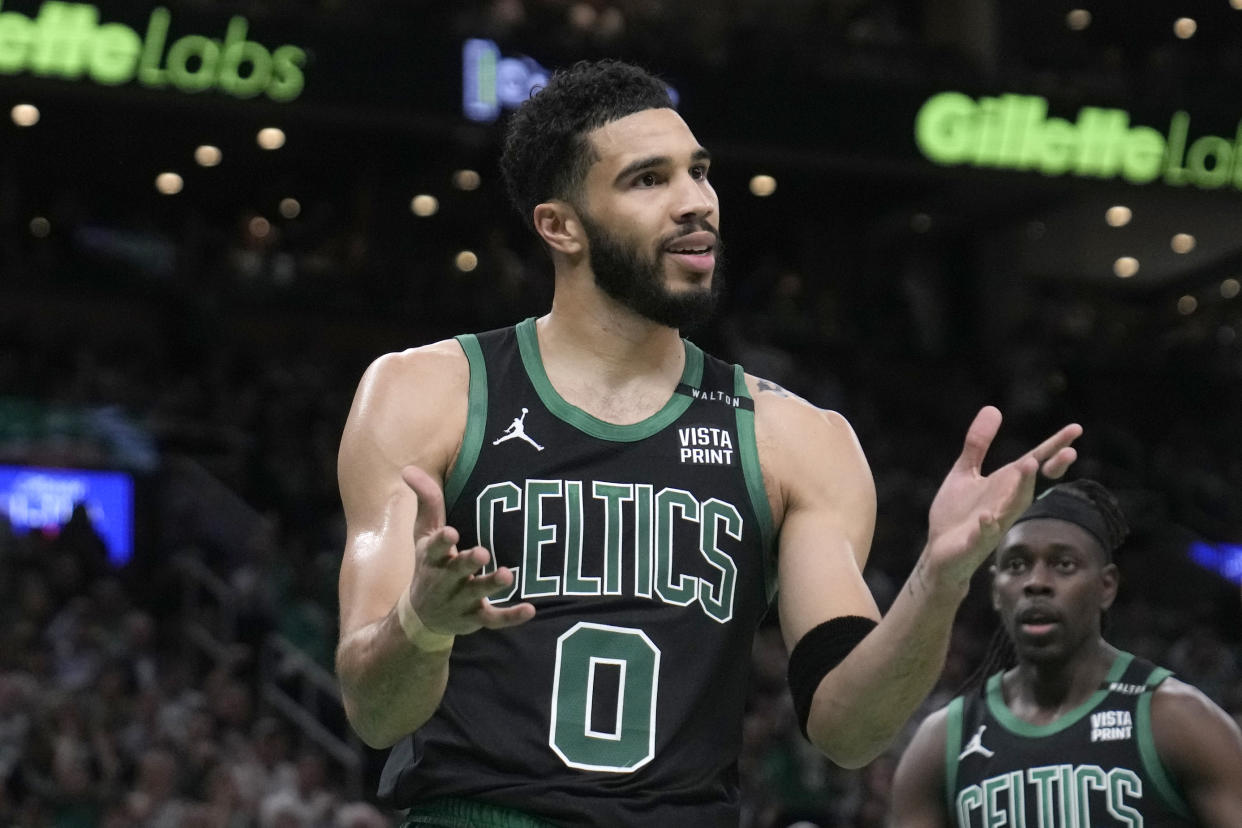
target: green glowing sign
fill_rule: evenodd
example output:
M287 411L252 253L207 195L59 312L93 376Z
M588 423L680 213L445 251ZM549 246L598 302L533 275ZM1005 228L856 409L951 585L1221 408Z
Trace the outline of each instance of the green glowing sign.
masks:
M1167 135L1149 126L1130 126L1130 114L1124 110L1093 107L1081 107L1075 121L1049 116L1047 99L1031 95L1007 94L975 100L959 92L945 91L932 96L921 106L915 121L915 139L922 154L936 164L1037 171L1047 176L1071 175L1104 179L1120 177L1134 184L1145 184L1160 178L1169 185L1214 189L1230 185L1242 191L1242 122L1234 140L1212 135L1200 136L1187 146L1191 116L1182 110L1173 114Z
M168 42L172 17L169 10L160 6L151 11L144 36L122 23L100 23L99 8L89 4L45 0L33 18L14 11L0 11L0 76L27 72L37 76L76 80L86 77L99 84L114 86L135 81L148 88L169 88L188 93L215 90L240 99L265 94L275 102L293 101L304 89L305 49L288 44L271 49L247 39L248 23L244 17L233 16L222 41L193 33Z

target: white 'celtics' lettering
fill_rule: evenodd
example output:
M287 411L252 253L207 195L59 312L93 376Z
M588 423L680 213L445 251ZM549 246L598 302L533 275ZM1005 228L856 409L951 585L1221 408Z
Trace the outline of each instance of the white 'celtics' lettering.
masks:
M1004 773L961 789L956 798L957 825L966 826L1010 826L1014 828L1063 828L1068 825L1083 828L1105 825L1121 828L1143 828L1145 819L1139 809L1143 798L1142 780L1133 770L1117 767L1105 772L1099 765L1077 765L1062 764L1036 767Z
M678 435L680 444L679 457L680 462L699 465L707 464L720 465L733 465L735 452L730 434L726 429L704 426L678 428Z
M697 605L704 614L722 624L732 619L738 569L729 551L743 539L744 520L739 509L717 498L701 500L692 493L675 487L655 491L652 485L533 479L520 484L508 481L487 486L476 498L476 530L479 544L493 553L486 571L493 571L497 561L506 562L516 577L508 592L491 596L493 602L557 596L617 596L627 592L623 571L630 568L629 594L678 606ZM504 520L523 538L521 550L496 547L496 522ZM603 528L603 537L586 536L587 525ZM686 527L698 541L686 544Z
M1090 741L1094 742L1126 740L1132 738L1132 717L1129 711L1123 710L1119 711L1102 711L1091 714L1091 726Z

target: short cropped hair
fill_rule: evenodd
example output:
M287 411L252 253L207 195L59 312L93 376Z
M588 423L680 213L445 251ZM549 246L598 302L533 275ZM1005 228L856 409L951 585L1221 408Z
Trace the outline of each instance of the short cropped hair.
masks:
M585 177L597 157L585 135L605 124L644 110L673 107L666 84L643 69L614 59L593 62L581 61L554 73L544 88L538 90L509 118L499 165L511 202L532 229L534 207L551 199L562 199L577 204Z

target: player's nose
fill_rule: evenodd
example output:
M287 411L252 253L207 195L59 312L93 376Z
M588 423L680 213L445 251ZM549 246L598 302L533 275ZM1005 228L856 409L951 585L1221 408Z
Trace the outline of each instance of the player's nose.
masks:
M717 204L714 192L705 179L693 177L688 173L677 176L673 191L674 195L672 211L674 220L680 223L688 223L712 217L716 212Z
M1046 594L1052 591L1051 569L1044 563L1037 561L1030 566L1022 585L1023 591L1028 594Z

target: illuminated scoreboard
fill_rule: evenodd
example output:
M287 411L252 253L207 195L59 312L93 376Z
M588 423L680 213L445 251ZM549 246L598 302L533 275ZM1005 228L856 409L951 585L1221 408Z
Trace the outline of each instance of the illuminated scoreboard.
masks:
M4 513L16 531L34 531L55 530L68 520L76 504L83 503L92 523L107 547L109 560L115 567L126 564L133 554L134 498L133 478L127 472L84 470L0 465L0 512Z

